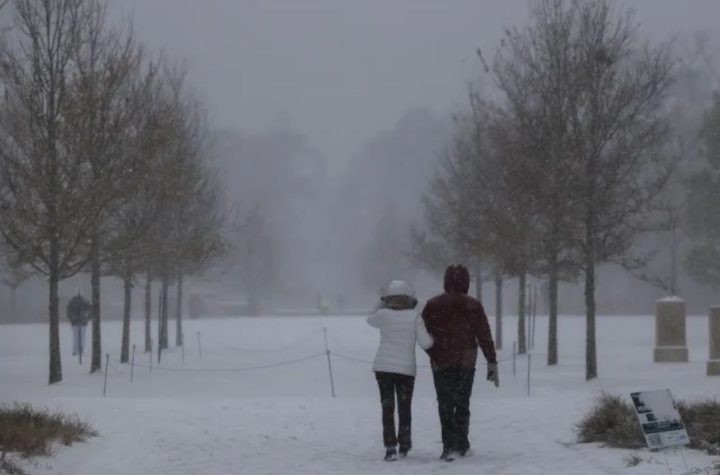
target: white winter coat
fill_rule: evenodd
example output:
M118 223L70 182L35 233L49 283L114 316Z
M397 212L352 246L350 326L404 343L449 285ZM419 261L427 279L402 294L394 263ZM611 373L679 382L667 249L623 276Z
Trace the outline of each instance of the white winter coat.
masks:
M373 365L373 371L398 373L412 376L416 376L416 363L415 350L416 342L422 349L427 350L433 345L433 341L426 329L423 320L416 310L396 310L381 308L367 319L368 324L380 330L380 342Z

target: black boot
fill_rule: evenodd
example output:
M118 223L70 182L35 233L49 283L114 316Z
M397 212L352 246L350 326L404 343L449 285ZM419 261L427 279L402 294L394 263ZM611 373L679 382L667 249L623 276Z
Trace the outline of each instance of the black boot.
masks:
M394 447L387 447L386 450L386 454L384 458L384 460L388 462L395 461L397 460L397 449Z
M402 458L407 457L409 450L410 452L411 446L403 446L405 447L400 447L399 452L399 456Z
M454 461L458 454L454 451L449 449L444 449L439 459L447 462L451 462Z

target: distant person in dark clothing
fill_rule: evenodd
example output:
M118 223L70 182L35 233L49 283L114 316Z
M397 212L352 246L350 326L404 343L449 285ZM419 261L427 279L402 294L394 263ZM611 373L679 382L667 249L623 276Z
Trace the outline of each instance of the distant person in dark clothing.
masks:
M463 456L467 454L470 447L468 438L470 413L470 399L474 378L478 347L480 347L488 363L487 380L498 386L499 382L495 348L488 320L483 307L479 301L467 295L470 282L469 270L459 264L447 267L444 278L444 293L429 300L421 314L426 327L434 342L428 353L430 357L438 403L438 408L442 430L443 451L440 459L451 461L458 455Z
M67 316L71 323L73 331L73 355L77 355L83 351L86 328L91 316L92 310L91 304L84 298L78 289L77 294L71 298L67 306Z

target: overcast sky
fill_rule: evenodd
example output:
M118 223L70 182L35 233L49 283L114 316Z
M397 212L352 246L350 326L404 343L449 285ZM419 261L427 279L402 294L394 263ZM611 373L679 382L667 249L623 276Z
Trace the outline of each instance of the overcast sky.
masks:
M474 51L481 47L490 57L505 25L525 23L527 12L527 0L120 0L124 7L134 12L137 35L153 49L163 48L172 56L186 60L191 83L208 108L214 125L236 127L252 133L278 118L289 119L315 145L334 159L345 159L376 132L390 128L406 109L426 106L443 114L462 102L465 89L478 67ZM627 2L635 6L644 29L651 37L662 38L703 29L720 32L720 0L636 0Z

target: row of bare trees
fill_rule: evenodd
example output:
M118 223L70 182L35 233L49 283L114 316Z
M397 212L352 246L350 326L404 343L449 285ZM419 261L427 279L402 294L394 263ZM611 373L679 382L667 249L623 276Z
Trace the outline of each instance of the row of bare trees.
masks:
M612 0L538 0L531 2L531 22L527 27L508 29L491 63L478 54L493 87L473 88L467 110L456 116L456 136L427 192L425 226L415 232L415 254L422 260L457 258L481 261L501 286L503 277L519 277L518 351L525 352L525 277L530 274L548 280L549 324L548 365L558 363L558 282L583 278L586 312L586 380L598 376L596 340L596 267L601 263L616 262L635 267L644 265L642 256L631 255L634 242L644 233L661 228L666 209L663 195L679 156L671 137L666 96L673 77L674 62L666 45L652 45L641 40L633 12Z
M49 383L62 380L59 340L59 282L80 272L90 273L92 292L92 340L91 373L101 369L101 277L114 275L125 281L125 302L121 359L128 360L131 288L138 276L145 276L148 289L154 279L162 282L166 303L169 283L176 282L181 302L183 276L196 271L222 248L223 194L208 158L208 132L201 108L186 88L183 74L160 59L153 59L135 39L131 25L114 25L108 20L108 3L102 0L12 0L15 20L0 44L0 79L5 94L0 105L0 231L4 249L19 264L47 278L49 286L50 360ZM158 343L167 346L167 304ZM178 344L182 344L181 303L178 307Z

